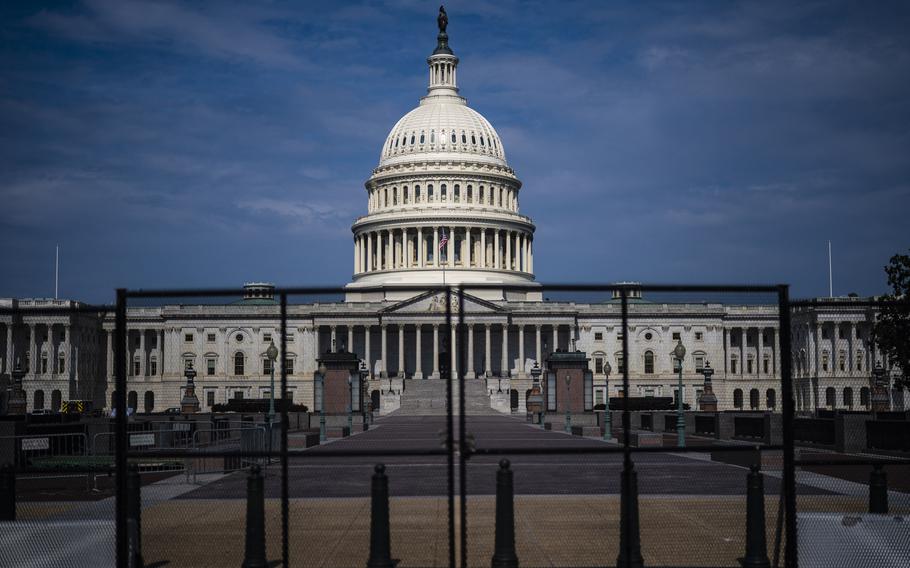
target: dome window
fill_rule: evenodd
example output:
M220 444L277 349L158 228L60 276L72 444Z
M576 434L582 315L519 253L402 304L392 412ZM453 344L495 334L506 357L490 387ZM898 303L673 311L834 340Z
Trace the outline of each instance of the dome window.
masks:
M476 145L477 144L476 139L474 134L472 133L471 137L471 141L472 145Z
M473 201L473 190L471 185L467 185L467 194L466 199L468 203L472 203Z
M467 138L465 133L463 131L461 136L462 140L462 143L465 144L467 143Z
M399 139L400 138L396 137L395 142L395 147L397 148L399 144Z
M481 146L485 146L484 139L482 135L480 137L480 144Z
M457 143L456 135L454 131L453 131L451 135L451 141L453 144Z
M441 184L440 191L440 197L442 201L446 201L447 199L447 188L446 184Z
M425 135L422 131L419 140L420 145L425 143Z
M419 203L421 199L421 190L419 185L416 185L415 188L415 198L414 198L416 203Z
M454 202L460 202L460 187L457 183L454 186L454 199L453 197Z
M410 143L412 146L415 142L415 135L412 133L410 141Z
M432 201L434 198L434 189L432 184L427 185L427 197L428 201Z
M435 130L431 130L430 141L431 145L435 143Z

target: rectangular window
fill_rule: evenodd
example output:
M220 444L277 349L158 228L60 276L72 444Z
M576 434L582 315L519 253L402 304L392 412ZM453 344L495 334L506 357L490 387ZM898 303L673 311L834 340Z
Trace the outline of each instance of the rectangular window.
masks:
M601 332L595 332L594 335L594 340L597 341L603 341L603 333Z
M618 354L620 355L617 355L617 373L621 374L625 374L624 361L624 357L622 354Z
M214 406L215 404L215 391L206 391L206 405L210 408Z
M139 347L141 343L141 341L139 337L136 337L134 343L135 347Z
M134 361L133 366L133 375L138 377L141 373L141 365L139 361Z
M557 407L556 388L556 377L555 373L550 372L547 375L546 395L547 393L547 411L556 411Z
M595 392L595 405L605 404L604 403L604 390L602 389L597 389Z
M620 331L618 332L617 333L617 341L622 341L624 337L624 332Z
M696 370L697 372L701 372L704 368L705 357L702 355L697 355L695 358L695 364Z
M191 333L186 333L185 336L185 342L190 343L194 341L194 335Z
M294 332L287 332L286 335L286 342L290 343L295 341L295 336Z
M747 360L747 373L751 374L754 372L753 369L753 358L752 360L751 358Z
M215 358L206 358L206 376L214 376L216 371L216 362Z
M292 358L284 358L286 373L288 375L292 375L294 372L294 359Z
M672 336L673 341L678 341L681 339L681 335L680 332L674 332L673 331Z
M731 371L732 375L737 373L737 361L736 359L732 359L730 363Z
M216 340L216 334L214 333L208 333L207 336L207 342L210 343L214 343Z
M150 374L154 376L155 375L157 375L157 363L155 360L151 360L150 363Z
M698 341L702 341L703 339L703 332L695 332L695 340Z
M273 367L271 359L267 358L262 358L262 373L265 375L269 375L272 371Z
M46 374L48 372L47 367L48 369L48 361L46 356L42 356L41 368L41 372L42 374Z
M595 360L595 373L599 374L603 374L604 370L603 359L600 357L596 357Z
M232 397L236 400L243 400L244 398L244 392L242 391L234 391L234 397Z
M267 343L271 341L272 341L272 334L269 332L263 334L263 341Z
M593 411L593 374L589 371L585 371L583 380L584 386L584 411Z
M60 373L64 373L65 371L66 366L65 359L62 355L58 359L58 368L57 372Z

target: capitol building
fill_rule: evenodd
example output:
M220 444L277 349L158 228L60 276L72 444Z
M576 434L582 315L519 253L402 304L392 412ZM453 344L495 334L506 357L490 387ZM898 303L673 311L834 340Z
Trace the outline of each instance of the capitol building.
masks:
M714 368L713 385L720 409L780 410L781 358L792 357L797 410L869 407L869 377L876 358L869 341L874 313L844 297L842 307L810 307L795 311L792 320L793 353L781 352L777 304L656 301L632 288L628 329L622 330L620 302L615 296L595 301L549 300L535 277L535 224L520 208L523 184L508 162L505 145L490 121L468 105L458 84L458 61L442 24L435 48L427 59L428 88L418 105L395 123L379 150L379 162L365 182L366 214L353 221L352 278L336 301L298 303L288 300L285 364L292 400L314 408L314 380L320 355L330 350L355 352L369 369L369 391L407 389L403 382L444 380L439 353L455 353L456 335L446 336L444 295L418 288L467 285L464 301L466 367L459 370L453 354L450 373L483 384L482 392L503 390L512 394L508 411L523 413L534 363L544 364L552 351L584 351L594 377L590 399L596 404L621 395L622 370L628 364L632 397L675 397L678 378L672 351L680 341L688 351L682 365L683 401L695 409L704 385L703 368ZM242 299L228 303L180 303L128 308L128 406L142 413L180 406L188 364L196 370L196 391L203 411L231 399L269 397L271 363L265 354L271 342L280 345L279 307L270 283L247 283ZM59 407L61 399L91 400L95 408L112 407L114 312L67 314L58 309L80 304L72 300L0 299L0 374L0 381L8 382L17 361L22 366L29 410ZM623 332L628 334L628 362L622 354ZM45 316L41 308L58 308Z

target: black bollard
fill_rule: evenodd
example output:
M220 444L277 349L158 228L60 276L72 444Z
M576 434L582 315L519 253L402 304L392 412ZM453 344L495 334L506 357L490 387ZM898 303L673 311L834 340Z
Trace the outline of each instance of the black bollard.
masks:
M5 521L16 521L16 476L14 467L10 464L5 464L0 470L0 520Z
M888 500L887 477L882 465L880 464L875 464L870 476L869 493L869 513L876 514L888 514Z
M763 475L759 472L759 465L752 465L747 475L746 548L745 557L739 559L741 565L745 568L770 568L770 561L767 555L765 517L763 479Z
M250 467L250 473L248 477L247 490L246 530L245 539L245 553L242 568L268 568L265 547L264 502L264 481L259 464Z
M145 565L142 557L141 534L141 480L138 465L134 463L129 465L127 476L127 480L128 500L127 504L128 514L128 528L129 564L130 568L141 568Z
M375 472L372 477L371 498L370 552L367 564L367 568L393 568L395 564L391 557L389 507L389 497L388 478L385 474L385 465L377 464L374 469Z
M641 568L645 565L641 552L637 480L637 474L634 470L634 465L629 460L621 473L621 496L620 549L617 561L617 568Z
M510 462L504 459L500 461L500 468L497 474L495 523L495 546L491 564L493 568L517 568L519 563L515 548L513 488L513 472L509 469Z

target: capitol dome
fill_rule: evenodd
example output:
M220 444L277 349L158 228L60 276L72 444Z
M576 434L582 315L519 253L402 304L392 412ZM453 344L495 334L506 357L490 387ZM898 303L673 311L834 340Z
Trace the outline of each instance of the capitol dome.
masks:
M541 294L533 275L533 238L535 227L530 218L519 213L519 196L522 184L507 163L502 141L489 121L467 105L457 86L458 59L448 46L447 21L441 25L436 48L427 60L429 75L427 92L416 107L395 123L382 146L379 163L365 184L368 201L367 214L358 218L351 227L354 235L354 281L346 287L348 301L399 299L415 295L414 290L395 292L395 288L466 284L495 285L475 294L490 299L535 299ZM508 285L509 292L494 289L497 284Z

